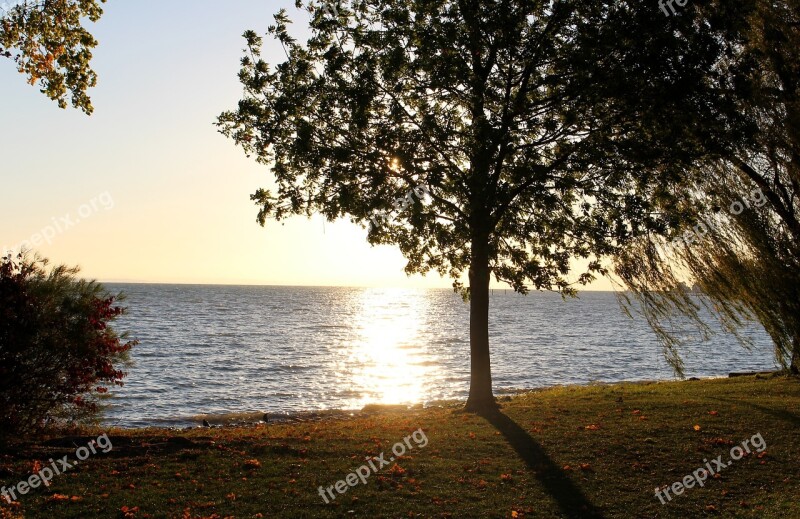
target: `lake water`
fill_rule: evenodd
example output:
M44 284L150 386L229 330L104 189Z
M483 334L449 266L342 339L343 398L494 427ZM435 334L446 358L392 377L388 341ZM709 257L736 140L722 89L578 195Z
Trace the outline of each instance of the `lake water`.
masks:
M107 284L109 290L126 292L129 314L116 324L141 342L133 351L125 387L114 390L105 422L125 427L195 425L201 414L289 413L325 409L359 409L368 403L407 404L467 398L469 378L468 306L450 290L412 290L390 289ZM659 344L643 318L631 319L623 314L612 292L584 292L579 299L562 300L558 294L539 293L523 296L496 289L491 298L490 326L493 376L496 394L522 389L562 384L663 379L676 378L664 359ZM771 343L761 328L755 326L747 331L757 346L748 352L731 336L717 335L708 343L696 343L685 356L687 377L723 376L732 371L767 370L775 367Z

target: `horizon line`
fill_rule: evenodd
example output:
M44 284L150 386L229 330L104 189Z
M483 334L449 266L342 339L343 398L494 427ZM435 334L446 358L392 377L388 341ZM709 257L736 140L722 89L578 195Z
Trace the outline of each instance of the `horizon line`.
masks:
M362 289L376 288L410 290L453 290L453 287L412 287L390 286L364 285L305 285L283 284L257 283L239 283L233 282L229 283L197 282L129 281L109 281L95 280L104 285L118 284L135 285L161 285L184 286L255 287L307 288L339 288ZM583 288L577 292L609 292L613 294L616 290ZM497 290L502 290L508 292L518 293L510 287L490 287L490 291ZM559 293L555 290L537 289L532 289L529 293L543 292Z

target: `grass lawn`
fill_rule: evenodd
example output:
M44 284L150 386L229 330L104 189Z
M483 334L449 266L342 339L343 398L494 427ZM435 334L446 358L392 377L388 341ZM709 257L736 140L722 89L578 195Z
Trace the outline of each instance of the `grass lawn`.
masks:
M461 412L456 404L422 410L384 411L356 418L238 428L200 428L180 433L156 429L107 431L114 448L106 454L99 452L53 479L49 487L38 486L12 503L0 502L0 517L60 518L169 517L503 517L760 517L800 518L800 380L775 376L678 382L626 384L555 388L527 393L503 402L502 414L489 419ZM5 450L0 461L0 480L8 488L65 455L74 462L77 448L106 431L96 430L77 436L49 438ZM373 456L393 457L391 449L421 427L428 444L410 439L406 453L353 487L339 484L347 490L326 504L317 489L334 485ZM653 490L679 481L719 456L725 465L717 475L661 504ZM732 448L759 433L767 446L727 465Z

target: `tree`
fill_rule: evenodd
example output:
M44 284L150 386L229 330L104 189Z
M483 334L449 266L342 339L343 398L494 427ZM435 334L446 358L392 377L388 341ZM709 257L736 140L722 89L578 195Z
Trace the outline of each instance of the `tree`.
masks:
M42 93L58 103L59 107L66 108L70 95L72 106L90 114L94 111L88 93L88 89L95 86L97 77L90 65L92 50L98 43L84 27L85 18L94 23L100 18L103 12L100 6L106 0L47 0L43 1L21 0L5 11L0 8L0 56L13 59L19 72L27 76L28 83L34 85L39 84Z
M692 152L675 153L672 146L682 138L692 92L719 51L717 28L695 24L692 16L668 18L645 2L436 0L423 2L370 0L336 8L310 6L312 36L304 46L289 35L287 12L279 12L268 32L282 45L288 59L273 69L260 58L262 40L252 30L245 33L247 47L239 77L246 91L237 109L219 116L220 131L274 171L278 194L259 189L251 198L259 207L258 222L318 211L331 220L345 216L369 226L368 239L373 244L397 244L407 259L406 273L438 272L451 278L470 304L471 383L466 409L481 412L497 407L492 392L488 323L490 277L509 284L520 293L548 288L568 295L606 271L601 260L646 230L666 231L650 209L671 199L670 189ZM418 186L427 186L425 199L409 195ZM653 120L677 118L674 124L653 126ZM463 273L468 272L469 286L459 283ZM586 264L578 269L571 260L578 258Z
M706 334L710 331L698 310L704 308L734 334L746 322L756 320L762 324L775 344L776 360L796 373L800 370L800 79L800 9L795 3L758 1L740 29L740 36L716 67L721 73L718 82L710 85L720 101L715 104L717 119L729 122L716 130L719 147L710 147L708 159L694 168L693 181L684 185L689 215L676 246L666 247L664 240L649 236L620 256L617 268L628 288L633 290L652 326L658 331L674 364L681 371L680 349L683 344L671 325L676 318L687 317ZM681 290L678 285L687 278L697 289L692 292ZM750 344L740 336L745 347Z
M125 310L117 305L118 297L110 295L97 283L74 279L78 270L61 266L49 269L45 260L24 255L15 258L8 256L0 259L0 439L19 434L36 432L54 422L91 419L98 410L98 397L107 392L109 385L121 385L124 374L117 366L125 360L127 351L135 345L135 341L126 341L109 326Z

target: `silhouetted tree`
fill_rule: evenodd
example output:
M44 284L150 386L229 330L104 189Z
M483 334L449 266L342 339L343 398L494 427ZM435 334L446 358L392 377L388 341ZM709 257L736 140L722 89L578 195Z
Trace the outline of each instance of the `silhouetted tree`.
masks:
M375 213L383 215L367 232L371 244L397 244L407 259L406 273L438 272L454 279L454 285L470 302L471 382L467 410L493 409L488 324L490 278L510 284L517 292L549 288L567 295L606 271L600 260L642 233L670 229L654 209L675 200L671 189L696 151L686 133L706 107L691 96L721 51L719 29L711 23L698 23L698 11L690 4L683 15L668 17L651 2L543 1L368 1L346 6L310 6L312 37L302 46L289 35L287 12L279 12L268 32L282 45L288 60L272 68L260 58L262 40L252 30L244 34L248 45L239 76L246 90L237 110L220 115L220 129L260 162L272 166L278 193L260 189L251 197L260 207L258 222L317 211L332 220L346 215L365 226ZM428 186L426 197L408 196L417 186ZM458 282L467 271L469 287Z

